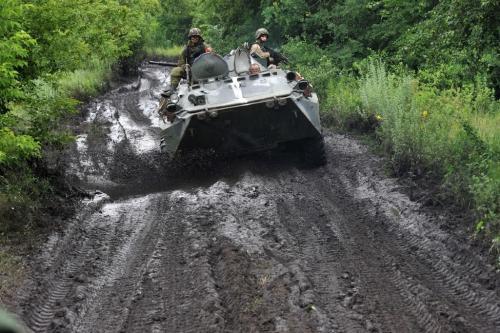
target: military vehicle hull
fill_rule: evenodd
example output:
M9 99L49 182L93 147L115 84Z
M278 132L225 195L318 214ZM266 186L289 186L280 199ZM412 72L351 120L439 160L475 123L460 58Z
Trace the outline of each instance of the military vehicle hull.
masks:
M163 132L162 150L172 156L178 153L187 152L197 149L208 149L216 151L235 154L256 151L274 147L280 143L311 137L319 136L320 130L315 123L309 119L314 116L314 112L310 115L304 112L293 99L285 97L276 102L272 99L246 104L236 107L216 108L194 113L172 125Z
M306 94L301 90L296 88L297 83L286 78L286 73L278 68L255 75L241 73L215 80L207 80L198 84L180 86L177 105L180 109L172 123L162 134L161 148L164 153L173 158L202 150L224 154L239 155L270 149L287 142L296 142L299 149L312 150L317 156L313 156L314 164L321 164L325 163L317 96L313 93ZM197 97L201 97L202 102L198 103ZM301 142L308 142L305 148Z

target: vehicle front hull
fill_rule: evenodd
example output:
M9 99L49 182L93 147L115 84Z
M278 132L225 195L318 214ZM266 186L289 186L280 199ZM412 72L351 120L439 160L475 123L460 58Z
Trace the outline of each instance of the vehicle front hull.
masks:
M263 100L251 103L228 107L215 108L204 111L193 113L185 112L182 118L176 119L172 125L163 132L162 139L162 150L171 156L187 153L196 150L211 150L219 153L242 154L273 148L281 143L312 137L321 137L321 131L317 99L315 95L311 98L286 96L286 97Z

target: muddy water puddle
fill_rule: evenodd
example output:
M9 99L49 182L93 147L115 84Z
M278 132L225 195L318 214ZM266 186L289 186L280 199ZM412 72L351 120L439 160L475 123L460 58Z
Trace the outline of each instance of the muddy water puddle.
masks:
M382 162L353 139L333 133L326 133L328 165L317 169L301 169L291 156L267 154L200 166L184 165L171 167L158 152L159 132L167 126L154 114L158 99L168 75L159 67L142 67L140 78L88 103L84 122L69 158L67 178L95 195L81 203L80 210L64 231L51 236L31 265L32 275L19 295L19 314L32 332L500 332L500 301L497 272L464 240L440 227L446 220L446 215L428 212L399 191L396 181L381 175Z

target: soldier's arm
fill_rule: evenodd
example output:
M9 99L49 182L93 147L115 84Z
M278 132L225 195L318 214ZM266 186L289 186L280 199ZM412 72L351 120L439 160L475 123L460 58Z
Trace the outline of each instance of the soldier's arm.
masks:
M268 58L270 57L270 53L268 52L264 52L258 44L253 44L250 49L250 54L255 54L261 58Z
M185 65L186 63L186 52L187 52L186 48L184 48L178 60L178 67L181 67Z

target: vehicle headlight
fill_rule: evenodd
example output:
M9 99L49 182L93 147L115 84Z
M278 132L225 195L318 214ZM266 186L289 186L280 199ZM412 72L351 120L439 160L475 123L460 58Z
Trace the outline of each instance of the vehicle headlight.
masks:
M170 97L170 101L173 103L177 103L179 102L179 98L178 94L172 94Z

